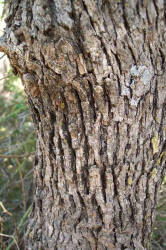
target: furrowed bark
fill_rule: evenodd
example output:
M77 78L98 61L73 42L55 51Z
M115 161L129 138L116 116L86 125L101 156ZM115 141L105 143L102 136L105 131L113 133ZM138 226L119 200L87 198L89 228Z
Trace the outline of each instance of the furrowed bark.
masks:
M99 1L79 0L44 0L24 0L12 2L7 22L6 35L0 40L0 50L6 52L15 71L22 79L32 113L37 137L36 154L34 166L34 196L33 209L26 235L25 249L93 249L149 249L151 234L158 194L164 173L166 153L165 145L166 128L165 111L166 113L165 55L166 51L165 38L166 33L164 12L165 6L163 1L131 1L103 0Z

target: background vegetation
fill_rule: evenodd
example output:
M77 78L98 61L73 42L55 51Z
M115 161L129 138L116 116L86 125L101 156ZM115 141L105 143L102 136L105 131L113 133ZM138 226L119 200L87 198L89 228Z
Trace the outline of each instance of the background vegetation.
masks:
M32 182L32 176L33 172L32 165L35 148L35 136L32 121L21 82L18 77L13 75L12 71L7 64L5 67L0 67L0 249L7 249L5 250L14 249L23 249L23 236L25 232L28 215L30 215L33 189ZM162 250L166 249L166 196L165 198L166 190L166 177L161 188L160 199L156 214L156 224L155 222L152 238L152 250ZM4 59L3 53L0 57L0 65L7 62ZM0 18L2 14L3 1L0 1Z
M32 162L35 149L35 139L33 126L23 90L20 80L12 74L11 69L7 74L11 77L7 77L1 87L0 98L0 212L0 249L17 249L17 247L14 241L18 241L20 246L21 240L24 233L25 225L27 217L30 211L30 207L32 195Z

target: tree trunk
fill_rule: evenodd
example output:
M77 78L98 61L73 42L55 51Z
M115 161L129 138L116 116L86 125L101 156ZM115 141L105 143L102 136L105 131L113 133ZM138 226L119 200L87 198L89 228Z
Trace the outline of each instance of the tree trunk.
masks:
M0 50L5 52L8 56L15 72L19 74L23 82L34 121L37 137L36 154L34 166L34 197L33 208L26 236L26 249L32 250L41 249L97 250L112 249L149 249L153 220L158 194L164 172L166 153L165 145L166 131L166 81L165 63L166 45L166 31L164 11L165 7L164 0L139 0L135 1L107 0L18 0L11 1L9 15L6 19L7 25L5 36L0 40Z

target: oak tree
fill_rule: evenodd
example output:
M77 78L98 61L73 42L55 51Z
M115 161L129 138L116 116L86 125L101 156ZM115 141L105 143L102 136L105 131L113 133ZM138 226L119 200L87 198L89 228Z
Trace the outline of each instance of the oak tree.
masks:
M45 249L95 250L114 249L149 249L152 228L158 195L164 173L166 154L166 75L165 66L166 44L166 7L165 0L16 0L9 0L9 13L6 19L6 28L4 36L0 40L0 50L7 54L15 73L21 77L23 83L34 122L37 139L34 167L34 196L33 207L26 235L25 248L30 250Z

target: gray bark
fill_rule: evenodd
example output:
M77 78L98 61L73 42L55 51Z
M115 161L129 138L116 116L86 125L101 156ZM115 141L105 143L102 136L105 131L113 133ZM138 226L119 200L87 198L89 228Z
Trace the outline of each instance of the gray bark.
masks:
M34 166L34 197L33 208L26 236L26 249L56 249L60 250L65 249L101 250L106 249L149 249L151 234L158 194L164 172L166 153L165 145L166 131L166 82L165 62L166 44L165 5L163 0L130 0L126 1L110 0L23 0L11 1L5 36L0 41L0 50L7 54L15 72L19 74L23 82L34 121L37 137L36 154Z

